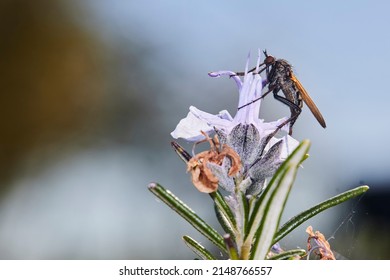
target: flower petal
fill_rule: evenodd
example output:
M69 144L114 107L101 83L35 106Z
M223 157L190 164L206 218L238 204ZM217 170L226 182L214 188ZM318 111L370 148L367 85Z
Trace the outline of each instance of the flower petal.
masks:
M240 78L239 77L235 72L231 71L215 71L217 72L212 72L208 73L209 76L214 78L218 78L222 76L228 76L234 80L237 86L239 91L240 91L242 86L242 82Z
M203 131L206 133L213 131L215 126L220 129L225 130L230 126L232 118L226 110L222 111L217 115L210 114L206 112L200 110L193 106L191 106L187 117L181 120L174 131L170 134L174 139L182 138L192 142L203 140L205 138L201 131Z

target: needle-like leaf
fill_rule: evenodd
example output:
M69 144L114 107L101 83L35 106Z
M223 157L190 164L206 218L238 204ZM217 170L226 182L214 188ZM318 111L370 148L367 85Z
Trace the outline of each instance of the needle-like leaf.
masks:
M297 172L298 167L304 158L309 148L310 144L309 140L304 140L292 153L281 166L272 179L262 195L255 205L249 223L249 232L245 242L250 242L252 246L250 254L250 259L265 259L273 242L274 236L279 224L282 213Z
M188 236L183 236L182 238L186 245L196 254L202 259L205 260L216 260L216 257L215 257L206 249L196 241L190 237Z
M306 253L307 252L303 249L292 249L294 250L289 250L273 256L268 259L271 260L284 260L293 259L298 256L299 257L304 256Z
M149 190L155 195L162 201L175 211L192 225L196 229L207 238L222 250L225 252L227 251L225 245L223 237L214 229L203 220L191 209L183 202L171 192L160 185L152 182L149 186Z
M312 217L327 209L337 205L348 200L352 198L360 195L366 192L370 188L367 186L361 186L340 194L320 203L301 213L292 218L283 225L277 232L274 238L273 243L277 242L301 224Z

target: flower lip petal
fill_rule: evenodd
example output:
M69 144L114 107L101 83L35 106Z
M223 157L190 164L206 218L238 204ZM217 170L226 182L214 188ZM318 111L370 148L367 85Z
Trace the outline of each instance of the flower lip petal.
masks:
M207 133L213 131L215 126L220 129L225 130L230 125L232 118L226 110L222 111L217 115L210 114L206 112L200 110L193 106L191 106L190 111L186 117L180 121L175 130L171 134L172 137L176 139L181 138L192 142L199 141L204 139L204 137L201 133L202 130Z

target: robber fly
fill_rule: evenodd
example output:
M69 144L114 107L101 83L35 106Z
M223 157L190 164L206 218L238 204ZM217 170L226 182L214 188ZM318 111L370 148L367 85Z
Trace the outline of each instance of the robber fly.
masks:
M266 71L267 82L268 86L268 91L258 98L249 103L237 108L240 109L253 103L264 97L271 92L273 93L275 99L290 107L291 114L290 118L281 125L284 125L290 123L289 135L292 135L292 128L302 110L303 102L307 105L321 126L325 128L326 124L324 119L319 110L309 95L300 82L293 73L291 64L289 64L285 59L276 59L272 56L268 55L266 51L264 51L265 59L263 63L259 65L259 69L259 73ZM254 72L257 68L253 68L248 72ZM284 96L278 95L279 91L283 92ZM245 74L241 72L236 75L242 75ZM264 68L260 69L263 64Z

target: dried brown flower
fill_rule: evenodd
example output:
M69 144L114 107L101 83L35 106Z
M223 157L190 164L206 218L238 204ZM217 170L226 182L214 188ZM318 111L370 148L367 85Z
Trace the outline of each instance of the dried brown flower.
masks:
M218 188L218 178L216 177L208 166L208 163L212 163L222 166L223 160L227 157L230 161L230 168L228 174L229 176L233 176L238 173L242 166L240 157L229 145L223 144L221 150L219 141L216 135L212 140L206 133L202 132L202 133L206 138L205 140L200 142L208 141L210 144L210 150L201 152L197 154L187 162L187 172L191 172L192 181L194 185L200 192L209 193L215 192Z
M314 234L312 226L308 226L310 227L307 227L306 231L309 235L307 242L307 249L309 253L312 249L320 258L320 260L336 260L328 242L325 237L321 232L317 231ZM312 248L311 241L313 239L316 245L317 246L313 247Z

